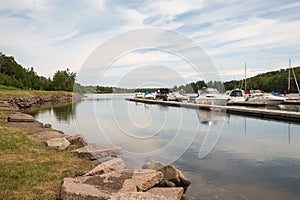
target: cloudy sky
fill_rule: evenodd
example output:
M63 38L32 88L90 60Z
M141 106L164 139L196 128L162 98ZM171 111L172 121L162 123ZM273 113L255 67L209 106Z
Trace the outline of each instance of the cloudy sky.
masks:
M292 58L292 66L300 66L300 2L289 0L254 0L250 1L234 0L221 1L215 0L199 0L181 1L177 0L161 1L148 0L144 1L84 0L78 1L34 0L19 1L15 0L0 0L0 51L8 55L13 55L19 63L26 67L34 67L38 74L51 77L56 70L68 67L73 71L78 72L95 49L107 41L124 33L145 28L160 28L173 31L190 39L202 48L214 64L222 80L239 79L244 76L244 63L247 63L247 74L250 76L270 70L275 70L288 66L288 58ZM194 81L200 78L188 67L177 68L180 58L169 52L154 49L141 51L133 51L114 60L113 64L115 68L106 74L105 84L115 85L110 76L123 72L122 76L126 76L125 66L142 66L156 64L155 69L159 70L157 66L170 66L186 80ZM82 84L94 84L92 80L82 79ZM116 66L122 66L122 71L118 71ZM178 45L182 46L182 41L178 41ZM136 38L131 38L132 42Z

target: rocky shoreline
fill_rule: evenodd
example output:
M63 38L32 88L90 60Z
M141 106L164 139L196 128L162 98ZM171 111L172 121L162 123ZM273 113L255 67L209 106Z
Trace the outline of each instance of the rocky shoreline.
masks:
M182 172L173 166L167 165L153 160L148 162L140 169L135 169L123 160L117 156L122 153L122 148L114 146L101 146L87 142L82 135L76 135L72 136L64 134L63 132L52 129L50 124L43 124L37 121L32 116L19 112L25 109L39 106L49 102L68 102L75 99L71 96L54 96L46 97L32 97L24 99L20 98L12 98L6 101L1 101L2 107L10 108L11 111L7 118L8 125L15 126L26 129L35 129L34 133L30 135L30 139L40 142L45 142L49 147L57 148L62 151L67 150L71 144L81 147L70 151L79 157L87 159L94 163L94 168L88 172L75 177L64 177L59 198L63 200L76 199L84 199L88 200L97 199L116 199L120 200L135 199L144 199L148 200L162 199L195 200L200 198L190 196L184 194L191 182L185 178Z

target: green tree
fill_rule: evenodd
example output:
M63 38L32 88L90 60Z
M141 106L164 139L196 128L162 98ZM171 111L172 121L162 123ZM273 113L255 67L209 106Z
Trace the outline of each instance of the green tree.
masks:
M74 86L76 77L76 73L72 72L67 68L66 70L59 70L54 74L53 79L53 89L56 90L72 91Z

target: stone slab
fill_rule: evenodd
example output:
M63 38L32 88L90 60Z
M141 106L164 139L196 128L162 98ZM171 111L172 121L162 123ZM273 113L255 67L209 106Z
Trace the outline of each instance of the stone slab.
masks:
M111 146L102 146L94 144L88 144L88 145L78 149L73 150L73 151L71 152L76 154L80 157L85 158L92 160L100 159L104 157L115 157L120 154L121 154L122 150L122 148L121 147Z
M111 171L121 171L128 167L128 165L123 159L119 158L113 158L109 160L102 163L98 165L90 171L83 176L91 176L99 174L107 173Z
M16 114L10 114L8 117L8 122L33 122L36 120L30 115L19 113Z
M142 170L138 170L134 171L134 173L132 179L136 184L138 189L138 191L146 191L148 190L160 182L163 178L163 174L160 172L155 170L141 169Z
M65 200L93 200L106 199L110 199L111 194L105 191L102 191L93 185L85 184L73 178L64 178L62 188L61 187L60 199Z
M56 147L60 150L64 150L68 148L69 147L71 143L65 138L52 138L54 139L47 140L46 143L49 147Z
M181 187L171 187L167 188L159 187L156 187L149 189L147 192L161 196L165 196L167 200L168 199L177 200L181 200L182 194L183 196L184 189Z
M37 141L42 142L46 142L48 140L56 138L61 138L66 137L66 135L59 131L53 130L48 130L44 131L41 131L32 135L29 136L29 138L34 140Z

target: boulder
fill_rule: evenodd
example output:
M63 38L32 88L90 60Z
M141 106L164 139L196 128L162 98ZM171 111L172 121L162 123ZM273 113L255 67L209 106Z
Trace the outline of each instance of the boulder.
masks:
M127 164L123 159L119 158L113 158L109 160L102 163L98 165L90 171L83 176L90 176L97 175L110 172L111 171L121 171L129 166Z
M100 159L104 157L115 157L120 154L121 154L122 150L122 148L121 147L111 146L101 146L94 144L88 144L88 145L81 148L76 149L71 152L74 153L78 156L84 158L88 158L86 159L93 160Z
M132 177L132 179L135 183L137 185L138 191L146 191L148 190L160 182L163 178L163 174L160 172L155 170L143 169L142 170L138 170L134 171L134 173Z
M56 138L62 138L66 136L62 133L62 132L54 130L49 130L45 131L41 131L32 135L29 135L30 139L32 139L36 141L42 142L46 142L48 140Z
M77 134L73 136L69 136L65 138L73 145L79 145L84 146L88 144L86 140L83 135Z
M60 150L64 150L68 148L70 144L70 143L67 139L63 138L56 138L48 140L47 139L46 144L50 147L56 147Z
M51 124L50 124L44 124L44 128L50 128L51 130L52 126Z
M191 183L183 174L180 170L173 166L167 165L167 166L162 163L157 161L151 160L141 167L144 169L153 169L162 172L164 176L164 180L160 182L161 183L157 186L168 187L173 187L174 185L169 182L171 182L175 184L175 186L179 187L183 187L185 189L184 192L188 189L187 188Z
M60 199L65 200L93 200L106 199L110 199L111 194L94 186L89 184L85 184L73 178L64 178L60 194Z
M165 196L167 200L168 199L177 200L181 200L181 198L183 194L184 189L180 187L167 188L159 187L154 187L147 191L147 192L157 195L161 196Z
M128 192L124 193L120 192L112 195L111 200L172 200L174 199L169 199L164 196L160 195L156 195L151 193L145 192Z
M7 119L8 122L33 122L36 120L30 115L20 113L16 113L14 114L10 114Z

